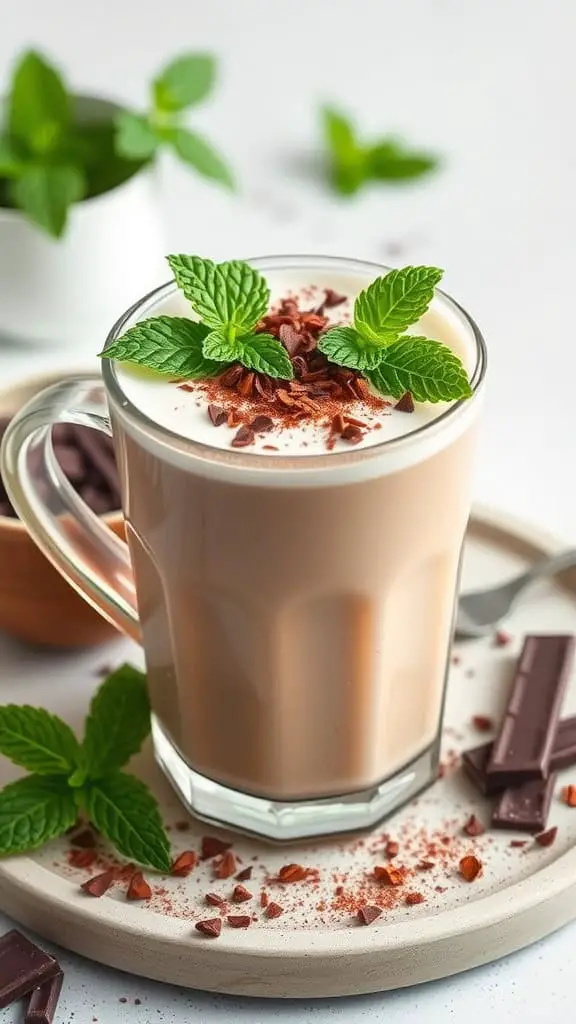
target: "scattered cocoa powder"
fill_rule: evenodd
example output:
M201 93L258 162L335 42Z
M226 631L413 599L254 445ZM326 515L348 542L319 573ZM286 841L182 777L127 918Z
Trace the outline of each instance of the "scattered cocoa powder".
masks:
M183 820L176 822L174 828L179 832L186 832L190 830L190 822Z
M482 868L482 864L480 860L472 854L462 857L459 863L459 873L464 880L468 882L473 882L481 872Z

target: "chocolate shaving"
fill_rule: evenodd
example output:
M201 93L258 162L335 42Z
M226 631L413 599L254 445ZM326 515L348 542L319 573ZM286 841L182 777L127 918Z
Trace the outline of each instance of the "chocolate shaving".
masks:
M291 323L282 323L279 328L279 337L291 358L296 355L302 343L302 336Z
M413 397L410 391L407 391L397 402L394 407L396 411L407 413L413 413L415 408Z
M360 924L367 926L374 922L382 913L381 908L373 905L368 905L359 909L357 916Z
M200 921L195 924L195 929L206 937L214 938L220 937L222 924L220 917L215 919L209 919Z
M232 447L239 448L247 447L255 442L255 435L252 429L246 426L241 426L232 440Z
M215 427L217 427L227 422L227 414L225 410L218 406L212 403L208 405L208 414L211 421Z

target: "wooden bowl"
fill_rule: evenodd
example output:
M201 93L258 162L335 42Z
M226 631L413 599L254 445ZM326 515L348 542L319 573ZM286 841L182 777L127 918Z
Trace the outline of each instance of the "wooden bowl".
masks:
M43 555L19 520L0 515L0 629L20 639L34 644L58 648L80 648L98 645L118 635L116 629L97 613L65 580ZM24 379L0 391L0 417L13 416L22 406L43 389L73 374L62 372ZM124 529L122 512L106 514L103 519L116 534L123 535Z

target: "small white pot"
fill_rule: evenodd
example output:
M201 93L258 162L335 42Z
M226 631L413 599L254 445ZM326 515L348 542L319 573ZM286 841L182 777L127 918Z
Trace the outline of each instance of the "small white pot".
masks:
M20 341L43 342L59 346L68 343L101 343L114 322L129 305L171 276L164 258L163 235L154 169L148 167L115 189L77 204L71 209L66 232L60 240L52 239L39 228L28 222L18 210L0 208L0 344L3 337Z

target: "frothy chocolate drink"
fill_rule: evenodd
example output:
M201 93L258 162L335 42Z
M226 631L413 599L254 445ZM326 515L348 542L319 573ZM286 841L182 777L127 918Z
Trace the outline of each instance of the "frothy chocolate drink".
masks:
M437 744L461 547L468 515L477 399L455 405L403 402L344 387L326 414L283 418L263 403L262 414L274 422L253 430L248 417L258 415L258 391L252 380L248 394L199 382L170 382L124 366L114 366L111 410L153 707L157 720L186 765L212 780L251 794L285 800L347 794L380 784ZM327 292L347 299L321 309L332 323L345 322L354 296L374 278L374 268L361 265L342 273L318 259L314 268L264 270L276 309L288 299L307 312L318 308ZM437 339L460 354L472 378L477 362L476 340L470 324L448 300L438 295L412 333ZM160 314L191 315L186 301L174 291L158 305L140 308L138 318ZM253 432L249 445L236 447L231 442L243 425ZM303 392L285 389L289 399L298 402ZM360 435L344 430L359 423Z

